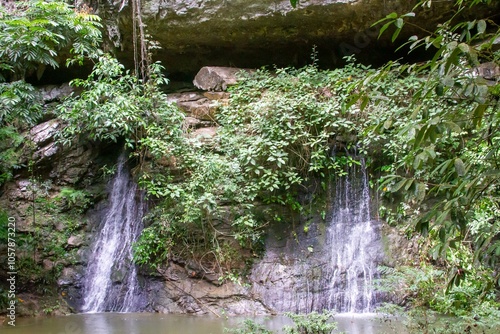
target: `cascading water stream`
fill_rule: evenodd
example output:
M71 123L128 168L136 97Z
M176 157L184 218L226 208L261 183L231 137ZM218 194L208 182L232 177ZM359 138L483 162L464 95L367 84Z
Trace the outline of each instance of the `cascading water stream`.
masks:
M292 233L290 238L283 238L283 231L290 227L286 221L269 235L264 258L254 266L252 276L254 283L252 293L257 296L269 307L279 312L287 312L308 313L312 311L332 310L341 313L361 313L374 312L381 294L375 290L374 283L377 277L377 267L383 260L384 254L382 249L379 222L372 219L369 182L364 159L356 156L351 156L354 161L345 171L345 176L337 177L332 193L330 219L325 222L317 218L309 217L309 227L306 233Z
M371 218L370 209L370 196L368 179L364 159L359 159L360 166L353 164L346 176L341 177L336 181L335 197L331 222L327 229L327 244L330 248L328 255L330 262L326 274L327 282L330 286L325 308L337 310L339 312L371 312L376 301L377 294L374 290L374 280L377 274L377 265L382 256L378 224Z
M109 206L102 219L97 233L97 237L92 247L84 280L84 304L81 311L90 313L110 311L115 312L131 312L140 310L142 301L136 267L132 262L132 245L137 239L143 227L142 220L144 208L141 197L137 189L137 184L132 180L126 165L126 157L123 153L118 160L116 173L111 183Z

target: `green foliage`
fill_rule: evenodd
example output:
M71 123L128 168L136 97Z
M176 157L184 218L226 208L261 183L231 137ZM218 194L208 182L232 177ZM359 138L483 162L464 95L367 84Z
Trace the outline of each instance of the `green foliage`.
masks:
M337 329L337 323L329 320L333 319L334 314L330 311L324 310L322 313L314 312L307 314L303 314L285 313L286 316L290 318L294 321L294 327L290 327L286 326L284 329L285 333L290 334L330 334L333 330Z
M29 127L37 124L42 116L42 102L34 87L24 81L25 76L36 70L39 78L47 66L57 67L64 59L81 62L84 57L93 57L98 53L98 49L101 39L99 18L86 12L74 10L64 2L53 1L49 2L37 1L17 1L9 2L8 6L0 6L0 166L0 185L12 178L12 170L23 167L20 162L22 153L21 144L26 141L25 132Z
M421 263L420 267L403 266L396 269L390 268L380 268L385 277L380 283L381 290L393 294L397 294L409 304L409 309L405 310L393 304L386 304L379 311L399 315L406 319L405 324L410 333L468 333L472 328L484 332L497 328L500 324L500 317L499 304L495 300L495 295L492 286L491 271L485 268L475 268L471 267L461 269L462 273L467 271L467 275L459 286L453 286L449 288L448 279L444 271L425 263ZM450 260L457 254L450 254Z
M288 334L328 334L337 329L337 323L331 320L333 319L334 313L325 310L321 313L315 312L315 311L308 314L285 313L285 315L293 320L295 326L284 326L282 330ZM245 319L243 323L238 327L230 329L225 327L224 332L226 333L249 334L270 334L274 332L268 330L262 325L257 323L251 319Z
M2 287L0 285L0 308L1 306L2 310L6 310L9 305L9 300L8 296L9 292Z
M80 62L86 57L95 57L101 41L100 25L98 16L90 14L87 9L79 10L74 9L64 2L60 1L16 1L5 7L0 6L0 63L2 69L11 71L15 80L24 78L25 74L36 70L39 78L46 66L58 67L60 61L64 59L63 54L75 57L69 61L76 61Z
M125 138L130 148L140 148L142 140L148 141L148 145L152 145L147 137L161 132L164 146L171 150L171 145L168 141L178 135L181 130L181 121L183 116L173 104L167 102L166 97L160 90L160 86L168 81L160 74L163 67L156 63L151 65L150 73L151 79L145 83L129 73L116 59L108 55L102 55L90 76L86 80L78 79L72 80L71 85L85 89L81 95L69 97L58 109L58 116L67 123L61 134L61 142L69 146L76 136L86 136L93 140L114 141Z
M20 161L22 153L21 146L25 140L25 135L20 133L28 127L35 125L42 115L42 111L40 99L34 88L30 85L22 81L17 81L9 83L0 83L0 181L1 185L12 178L12 170L22 168Z
M11 126L17 128L23 128L27 126L33 126L38 122L42 115L41 101L40 97L33 86L22 81L15 81L8 83L0 83L0 104L1 108L0 115L0 124Z
M5 211L1 210L0 211L0 243L4 245L6 245L8 240L8 217L9 217Z
M63 187L59 193L56 198L56 201L60 202L66 209L74 209L80 213L84 212L87 208L93 204L91 196L89 193L83 190L79 190L67 187Z
M22 275L18 275L16 282L18 291L28 290L35 285L38 293L45 293L52 289L56 284L56 276L55 272L50 271L46 271L43 267L41 263L37 263L32 257L18 256L16 260L16 267L18 272L22 273Z
M344 150L353 149L366 115L349 107L347 99L348 91L353 85L353 77L360 78L366 68L351 63L346 69L331 71L322 71L313 66L297 69L283 69L273 73L264 69L243 76L240 82L231 89L231 99L228 106L222 106L217 114L218 129L216 139L209 143L203 143L196 138L178 136L174 150L167 146L169 142L161 137L165 131L151 132L141 142L155 158L142 172L140 183L150 197L161 200L151 214L161 236L160 240L178 239L171 242L166 241L162 249L155 236L150 245L146 237L139 242L144 242L142 250L152 249L156 253L164 255L171 251L195 253L194 248L200 258L214 257L218 268L226 268L231 273L230 264L234 258L230 253L233 246L225 242L221 244L218 240L231 237L239 241L240 246L256 252L262 245L261 235L266 227L277 213L269 214L256 204L263 203L288 207L297 212L305 212L303 207L296 197L305 183L317 178L326 178L344 174L344 166L355 162L343 154ZM341 153L334 157L330 153L336 145ZM141 259L147 259L147 253L141 253ZM200 248L191 245L205 245Z
M412 36L407 44L411 52L419 47L434 51L433 58L425 62L409 65L390 62L383 68L370 72L364 80L360 81L354 98L364 111L370 114L371 120L366 129L363 141L366 147L382 147L381 153L390 163L383 168L386 173L380 186L386 198L391 198L395 201L402 200L404 211L397 214L403 221L410 219L415 230L437 241L431 255L436 260L447 253L449 247L456 250L465 246L474 252L474 256L466 260L475 265L496 266L500 257L499 229L496 223L496 213L500 203L499 183L500 179L499 164L500 139L497 132L500 118L500 103L496 93L499 80L482 73L481 66L498 66L500 62L499 52L493 48L493 42L500 37L500 28L489 19L466 21L457 20L465 9L482 3L491 5L491 1L456 1L456 15L438 26L432 33L422 28L423 36ZM385 18L386 24L395 24L397 35L404 25L399 20L409 20L414 14L399 15L392 13ZM421 1L413 10L418 15L421 6L431 6L431 1ZM450 284L460 284L456 279L450 279ZM456 278L453 268L448 274ZM398 83L399 87L392 85L391 81Z
M272 334L273 332L266 329L263 325L259 324L254 321L250 319L245 319L242 324L238 327L229 329L230 328L224 328L224 333L243 334Z
M356 134L365 116L348 108L346 101L341 97L349 91L352 76L361 75L362 68L353 66L338 71L322 72L312 65L298 70L290 69L278 69L274 75L265 70L259 70L249 76L231 90L231 103L222 109L218 118L222 128L220 132L222 148L231 155L236 157L244 173L254 178L256 187L261 191L271 193L278 189L289 189L301 184L315 173L324 176L330 171L336 173L343 173L343 162L329 153L335 144L350 146L356 142Z
M154 267L162 264L166 260L174 245L175 235L171 228L158 224L156 224L143 230L138 241L133 245L134 255L134 262L141 265L148 265Z

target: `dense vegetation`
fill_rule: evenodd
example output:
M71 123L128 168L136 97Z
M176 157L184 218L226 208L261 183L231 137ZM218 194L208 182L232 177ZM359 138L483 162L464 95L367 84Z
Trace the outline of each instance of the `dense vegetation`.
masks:
M499 321L500 197L499 181L500 147L500 87L497 74L486 74L481 68L499 68L500 56L496 40L500 37L500 29L491 18L461 21L459 14L470 7L491 3L487 0L456 0L457 16L443 23L433 32L422 29L423 36L413 36L406 45L411 50L424 48L433 55L430 60L416 64L392 62L381 68L375 69L358 64L349 56L346 67L334 70L318 70L314 51L310 65L300 69L262 69L242 75L241 82L230 89L231 99L228 105L221 106L216 116L219 129L214 140L207 142L189 136L183 126L184 114L167 99L161 88L167 83L160 64L142 60L140 70L128 72L115 58L98 50L100 39L98 18L83 10L75 10L62 3L28 1L0 9L0 64L1 68L0 99L0 184L9 181L15 168L27 168L29 145L23 145L25 130L41 121L44 111L35 89L22 80L33 71L42 76L46 65L56 67L68 57L70 64L90 58L96 64L88 79L73 80L72 85L83 89L82 94L68 97L54 112L65 124L59 135L60 145L72 145L79 140L114 142L123 140L138 164L134 172L154 206L147 218L148 224L135 248L136 262L157 266L175 255L193 258L208 269L230 278L242 270L239 264L259 251L266 226L284 218L278 213L289 211L304 215L312 210L324 215L324 208L312 208L299 198L302 193L313 191L317 197L327 188L330 180L343 173L346 165L357 163L344 152L354 152L367 156L368 167L382 175L378 188L385 201L380 213L388 223L405 231L409 238L418 238L421 248L420 263L385 269L389 289L402 291L415 312L424 313L424 322L415 324L420 332L428 326L430 311L448 314L462 318L452 330L464 331L471 326L485 326ZM431 1L419 1L412 13L390 14L382 20L381 34L392 31L394 40L422 7L432 6ZM87 196L82 192L66 190L66 202L71 202L71 196Z
M13 173L24 169L33 172L33 145L30 144L28 130L42 120L48 112L44 108L38 91L31 85L25 82L26 77L33 74L41 78L47 66L55 68L64 65L81 64L85 59L94 58L99 51L101 40L99 17L91 14L87 8L74 9L62 2L24 1L4 2L0 6L0 187L13 178ZM61 271L63 265L76 261L75 253L64 248L67 238L81 224L76 216L81 213L81 209L87 207L88 199L71 201L67 194L74 195L83 192L63 191L58 197L49 199L47 191L50 187L50 180L35 180L36 176L32 174L32 182L29 190L34 201L27 209L26 215L34 221L43 217L44 226L35 226L32 233L18 234L16 239L17 269L20 273L17 282L18 292L29 290L35 287L35 291L47 297L53 293L57 278ZM2 246L7 244L7 208L0 208L1 227L0 232L0 242ZM38 255L57 264L47 271L37 259ZM0 286L0 306L4 311L7 301L5 291ZM54 231L54 226L61 220L65 222L66 229L62 231ZM69 207L81 207L71 213L67 212ZM55 305L51 302L45 310L50 311ZM41 238L48 238L51 242L40 243Z

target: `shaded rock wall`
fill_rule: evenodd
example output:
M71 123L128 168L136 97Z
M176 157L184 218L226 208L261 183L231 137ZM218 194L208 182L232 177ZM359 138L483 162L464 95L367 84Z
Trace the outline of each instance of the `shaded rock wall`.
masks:
M153 40L158 41L162 48L156 52L154 58L162 61L173 78L181 74L193 75L201 66L212 65L256 68L265 65L275 64L279 66L299 66L309 63L313 44L318 47L320 63L326 66L335 66L342 62L342 56L354 54L366 62L372 63L394 57L393 51L396 47L390 41L390 34L386 34L382 39L377 39L378 28L371 25L392 11L405 12L411 10L414 2L397 0L302 0L296 10L292 8L288 0L258 0L254 1L238 0L142 0L142 11L147 29ZM107 1L88 1L104 19L109 48L114 49L122 60L131 65L133 61L133 33L131 0ZM450 15L449 7L451 2L434 2L431 9L417 18L417 22L428 28L435 22ZM401 42L416 31L409 26L401 36Z

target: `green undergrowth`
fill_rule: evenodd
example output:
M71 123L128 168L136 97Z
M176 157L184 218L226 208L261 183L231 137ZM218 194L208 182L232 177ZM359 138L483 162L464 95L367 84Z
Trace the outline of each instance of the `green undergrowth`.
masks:
M280 332L288 334L329 334L337 329L337 323L333 319L334 313L329 311L324 310L323 312L319 313L315 311L307 314L297 314L289 312L284 314L293 321L293 326L284 326ZM269 334L276 333L275 331L267 330L265 326L256 322L251 319L245 319L239 326L232 328L225 328L223 333L244 334ZM335 333L341 334L342 332L335 331Z

